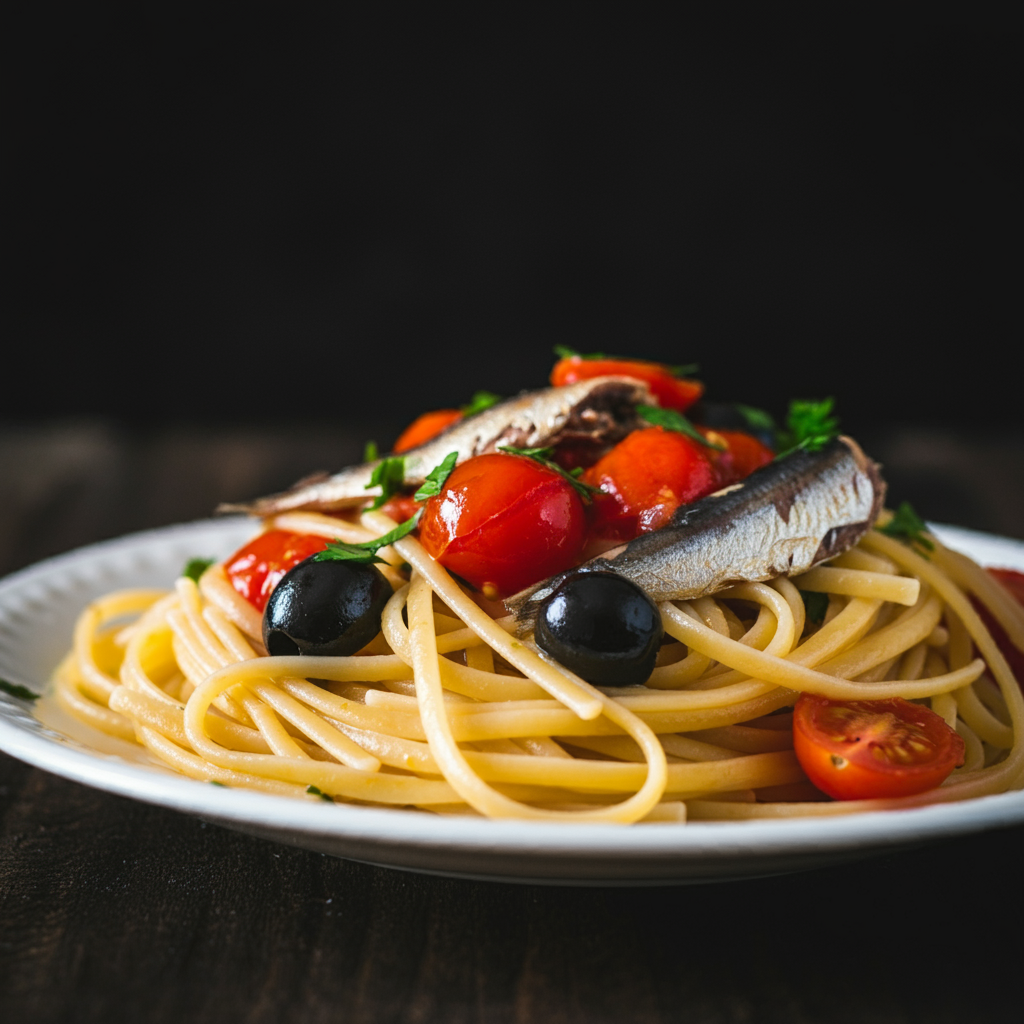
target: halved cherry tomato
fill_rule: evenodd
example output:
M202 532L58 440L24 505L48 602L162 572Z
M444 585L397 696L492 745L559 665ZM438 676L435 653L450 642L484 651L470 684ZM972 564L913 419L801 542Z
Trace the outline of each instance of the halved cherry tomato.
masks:
M639 360L603 359L586 359L579 356L571 356L560 359L553 368L550 378L551 385L561 386L600 376L626 376L646 382L660 407L683 411L699 399L705 388L700 382L675 376L669 367L663 364Z
M898 698L870 701L834 701L815 695L803 693L796 703L793 722L794 747L799 762L813 785L836 799L868 799L907 796L934 789L964 760L965 744L956 732L948 727L942 718L926 707Z
M224 568L228 578L235 590L259 611L263 611L274 588L287 571L311 555L326 548L328 541L323 537L276 530L270 530L258 536L225 561Z
M1018 649L998 622L980 602L972 598L972 603L1009 665L1020 687L1024 690L1024 653ZM1024 604L1024 575L1014 570L989 567L988 571L1019 603Z
M585 540L585 514L581 497L563 476L526 457L506 454L487 454L467 460L452 472L440 494L427 500L420 523L420 541L436 560L491 598L508 595L574 565Z
M448 427L464 418L464 414L459 409L445 409L425 413L416 418L400 435L393 447L393 452L398 454L419 446L435 437Z
M754 437L743 432L727 430L711 430L701 427L698 428L705 437L727 447L726 451L711 451L710 456L718 472L720 486L724 487L744 479L756 470L774 461L775 454L772 450Z
M716 490L719 485L718 475L709 455L710 449L683 434L658 427L651 427L633 432L583 474L584 482L603 489L609 497L596 498L593 530L596 536L624 540L663 526L679 506L696 500Z

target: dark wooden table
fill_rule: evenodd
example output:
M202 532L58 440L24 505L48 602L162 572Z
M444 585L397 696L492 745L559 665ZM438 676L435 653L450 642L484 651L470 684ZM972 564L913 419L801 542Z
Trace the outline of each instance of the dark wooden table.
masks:
M605 889L505 885L421 876L341 861L242 836L182 815L103 794L0 755L0 1021L232 1021L802 1022L909 1022L1020 1021L1024 999L1019 980L1024 950L1024 827L995 831L839 867L780 877L694 887ZM8 572L46 555L121 532L203 516L218 500L248 497L280 486L317 465L339 465L356 454L363 438L339 430L243 431L169 429L141 434L87 422L0 429L0 570ZM867 442L870 451L885 462L895 498L909 498L929 517L1024 537L1024 438L892 429Z

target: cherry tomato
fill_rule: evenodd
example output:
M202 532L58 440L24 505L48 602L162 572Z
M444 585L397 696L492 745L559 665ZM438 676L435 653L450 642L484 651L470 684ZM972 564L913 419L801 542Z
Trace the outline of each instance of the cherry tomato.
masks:
M803 769L814 785L836 799L868 799L907 796L931 790L940 784L964 758L964 742L939 716L924 706L896 698L873 701L833 701L813 694L803 694L796 703L793 722L794 750Z
M550 379L552 385L561 386L600 376L624 376L645 381L661 407L684 411L702 395L704 387L700 382L675 376L667 365L639 360L605 359L585 359L579 356L570 356L558 361L552 371Z
M1020 603L1024 606L1024 574L1014 570L1001 568L990 568L986 570Z
M230 557L224 564L225 572L234 589L259 611L263 612L272 591L288 570L311 555L326 548L328 541L323 537L276 530L271 530L261 534Z
M711 493L719 487L719 478L709 455L710 449L685 435L658 427L651 427L633 432L582 475L584 481L605 491L608 496L596 499L593 530L596 536L627 540L665 525L678 507Z
M462 419L464 414L458 409L446 409L424 413L411 423L400 435L394 445L393 452L397 454L410 450L423 444L435 437L448 427Z
M743 432L727 430L712 430L701 427L699 429L704 436L718 444L725 444L728 450L721 452L711 451L710 456L718 472L719 486L726 486L744 479L757 469L768 464L774 460L776 453L754 437Z
M410 518L423 507L423 502L417 502L413 496L400 494L393 496L385 502L381 509L383 513L393 519L396 523L400 523Z
M446 567L491 598L510 595L542 579L573 566L584 544L586 518L581 497L563 476L526 457L504 454L487 454L467 460L452 472L440 494L427 500L420 523L420 540L428 552Z
M1010 639L1003 628L980 602L972 598L972 603L1009 665L1019 685L1024 690L1024 655ZM1019 603L1024 604L1024 574L1008 569L991 568L987 570Z

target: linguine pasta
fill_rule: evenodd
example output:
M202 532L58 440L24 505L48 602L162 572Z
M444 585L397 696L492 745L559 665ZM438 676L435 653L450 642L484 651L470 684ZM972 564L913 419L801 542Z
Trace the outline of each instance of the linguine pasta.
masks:
M500 818L627 823L836 814L968 799L1024 786L1024 698L1010 669L970 602L973 596L1024 651L1024 609L975 563L937 543L928 558L874 530L854 548L799 577L739 584L709 597L660 605L667 636L646 686L597 689L514 634L512 617L493 619L410 535L378 553L393 591L375 640L352 657L267 657L261 642L261 615L231 587L221 566L210 567L197 584L183 576L170 592L130 589L102 597L81 613L72 649L56 673L56 697L69 712L97 729L139 743L161 762L191 778L284 795ZM879 800L827 801L810 786L793 752L790 709L801 691L844 701L901 697L930 705L965 740L966 760L941 786L916 796ZM267 527L357 543L386 534L396 524L377 511L352 520L296 511L267 521ZM828 609L821 624L808 623L802 591L825 595Z

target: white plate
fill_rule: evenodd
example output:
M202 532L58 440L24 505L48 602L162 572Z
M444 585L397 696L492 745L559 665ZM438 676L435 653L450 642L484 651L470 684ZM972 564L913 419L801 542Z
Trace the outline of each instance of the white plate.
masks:
M458 819L402 810L382 810L285 798L217 787L178 776L154 764L130 744L110 739L68 718L44 698L37 707L0 693L0 748L15 757L66 778L110 792L195 815L250 834L338 856L405 869L471 877L570 884L646 884L712 881L797 870L933 840L1024 822L1024 791L905 811L817 819L624 827ZM42 692L69 645L73 623L81 608L95 596L125 586L169 586L187 559L194 556L225 557L253 533L251 520L222 519L151 531L87 547L38 564L0 581L0 678ZM950 527L934 527L941 539L986 564L1024 569L1024 543Z

